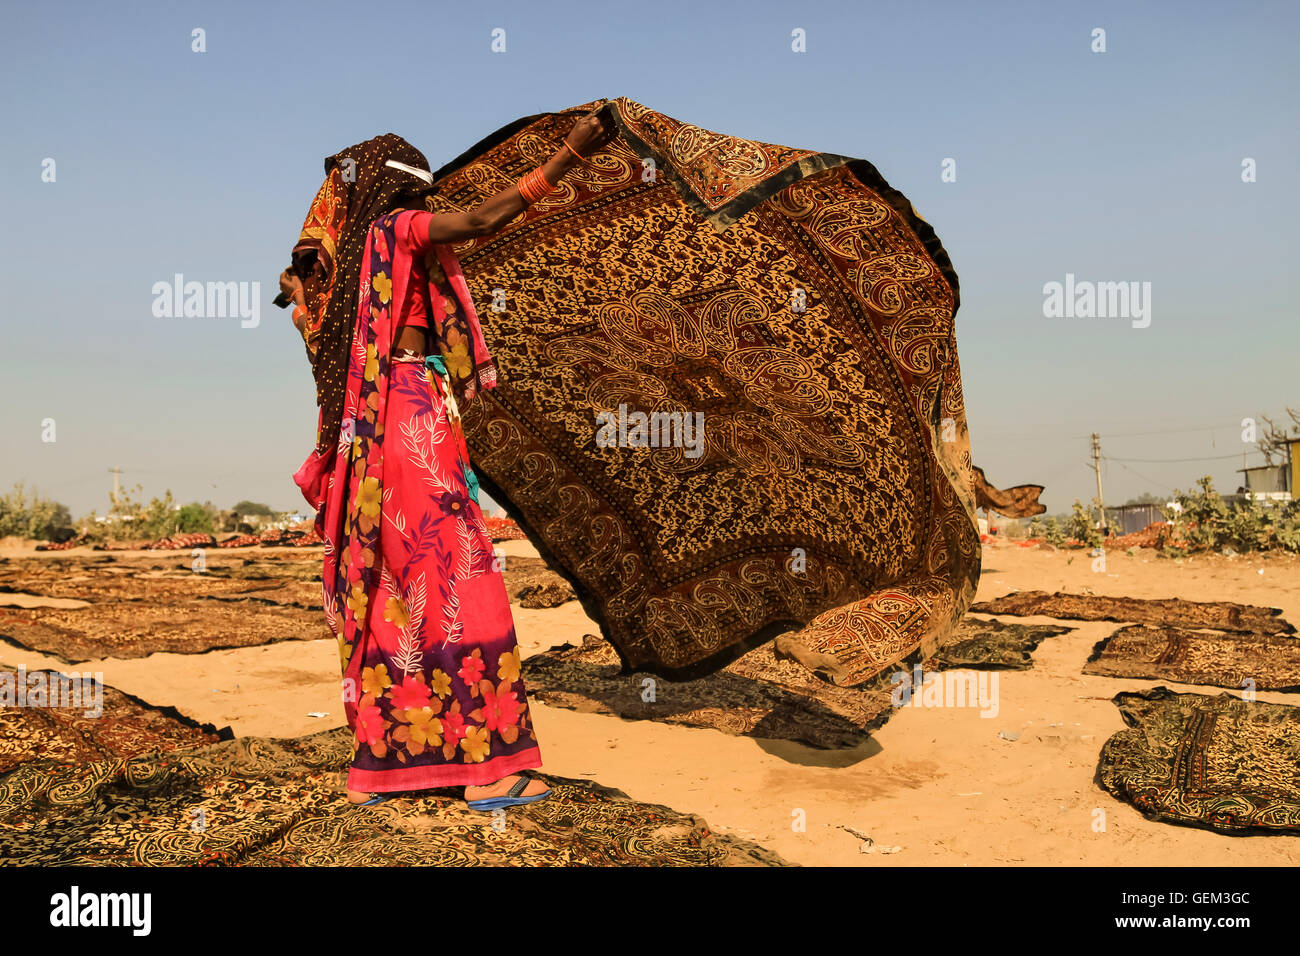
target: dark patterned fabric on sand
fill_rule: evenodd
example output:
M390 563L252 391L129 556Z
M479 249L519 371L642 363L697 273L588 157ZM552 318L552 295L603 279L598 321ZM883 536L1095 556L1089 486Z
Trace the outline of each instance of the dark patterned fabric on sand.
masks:
M1300 707L1259 702L1246 702L1226 693L1213 697L1194 694L1177 694L1162 686L1143 693L1119 693L1114 699L1128 728L1112 736L1102 747L1097 780L1104 789L1129 802L1149 818L1238 834L1300 833Z
M972 606L971 610L978 613L1024 616L1045 616L1054 618L1207 628L1263 634L1295 634L1295 628L1281 617L1280 609L1223 602L1197 602L1180 599L1146 599L1053 593L1033 590L1016 592Z
M611 143L498 233L456 245L501 375L499 386L462 409L467 439L484 488L509 511L550 563L569 577L588 611L630 666L683 676L718 669L735 645L804 624L803 644L841 660L851 682L866 681L917 651L933 652L971 601L980 568L969 447L953 321L958 304L957 278L933 230L869 163L848 157L746 140L692 126L622 98L604 103L620 132ZM433 212L469 209L549 156L589 105L522 118L485 139L437 172Z
M1256 690L1300 690L1300 642L1295 637L1134 625L1121 629L1098 644L1084 668L1084 673L1101 676L1159 679L1191 684L1203 684L1242 689L1244 680L1252 681Z
M534 558L512 556L507 559L502 569L505 587L511 601L517 601L525 608L546 608L558 606L577 597L572 588L564 578L547 567L544 561Z
M194 571L194 559L128 558L112 560L61 557L0 562L0 591L31 593L50 598L84 600L92 606L81 608L0 609L0 638L72 662L104 657L135 658L158 652L195 653L288 640L314 640L329 635L320 616L319 557L291 555L283 559L246 559L241 556L209 552L202 572Z
M890 683L883 677L859 687L839 687L818 678L796 661L778 658L774 641L744 654L721 671L702 678L680 681L653 676L645 672L623 673L616 651L599 636L585 634L583 647L563 646L529 657L524 663L524 679L530 695L551 705L583 712L608 714L631 720L649 720L717 730L731 735L790 740L828 749L859 747L891 714Z
M215 649L256 645L285 640L315 640L327 636L318 611L279 606L259 606L254 613L247 606L197 599L170 605L139 603L112 604L70 610L43 608L13 610L0 608L0 636L22 646L72 662L108 657L139 658L156 652L201 653Z
M754 844L711 832L703 820L665 807L634 802L621 793L587 781L546 777L554 792L548 800L507 811L504 830L496 831L491 814L469 811L458 791L430 791L363 809L347 804L343 781L353 751L347 729L340 728L297 739L242 738L160 757L105 761L55 773L27 764L0 778L0 865L108 864L113 865L636 865L675 866L784 865L782 859Z
M211 725L200 725L178 713L174 708L156 708L105 684L102 688L102 712L97 716L87 716L88 707L0 707L0 774L9 771L21 764L35 761L49 764L72 765L196 747L231 738L229 727L218 730ZM58 673L53 671L28 671L26 677L41 673L48 684ZM20 672L5 670L16 677Z
M1074 629L1065 626L1009 624L995 620L985 621L968 616L958 625L951 642L942 647L936 656L925 666L932 670L961 668L1029 670L1033 665L1031 654L1045 638L1067 633Z

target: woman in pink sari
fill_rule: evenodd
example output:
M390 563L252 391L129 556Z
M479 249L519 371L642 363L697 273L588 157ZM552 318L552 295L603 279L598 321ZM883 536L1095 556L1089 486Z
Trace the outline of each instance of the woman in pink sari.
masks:
M294 479L317 512L317 528L325 542L322 588L325 618L339 641L345 710L356 748L348 780L348 800L366 806L400 792L462 785L471 808L489 810L541 800L550 790L523 771L542 766L520 673L521 664L509 602L480 509L457 406L496 384L496 370L451 243L496 232L611 136L594 113L579 120L554 157L472 210L447 214L422 211L433 180L426 158L391 133L333 155L280 286L295 304L294 321L304 335L321 406L317 446Z

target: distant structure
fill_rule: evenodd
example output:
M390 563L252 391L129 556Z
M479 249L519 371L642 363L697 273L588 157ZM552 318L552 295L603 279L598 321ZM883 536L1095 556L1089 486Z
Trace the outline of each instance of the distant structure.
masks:
M1130 534L1142 530L1152 523L1167 520L1161 509L1170 510L1170 504L1145 503L1106 507L1108 526L1119 535Z
M1280 463L1241 469L1237 470L1245 477L1240 492L1259 500L1289 501L1293 498L1299 476L1297 470L1300 466L1300 438L1288 440L1286 447L1286 460Z

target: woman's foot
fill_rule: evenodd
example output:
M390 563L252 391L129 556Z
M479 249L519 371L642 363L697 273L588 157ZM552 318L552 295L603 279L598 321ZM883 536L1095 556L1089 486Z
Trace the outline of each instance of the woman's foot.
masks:
M520 779L521 774L512 774L493 783L480 786L466 786L465 791L465 798L467 802L507 796L510 790ZM530 777L527 785L519 796L530 797L545 793L549 789L544 782L535 777Z
M347 798L349 802L355 805L366 803L375 798L378 794L360 792L349 790L347 792Z

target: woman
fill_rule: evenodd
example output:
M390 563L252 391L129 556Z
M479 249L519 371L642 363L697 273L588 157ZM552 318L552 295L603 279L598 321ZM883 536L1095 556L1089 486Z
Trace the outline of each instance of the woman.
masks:
M320 410L317 448L294 477L314 508L325 547L322 581L325 616L340 645L346 715L356 746L348 781L348 800L364 807L398 792L462 785L471 809L490 810L544 799L550 790L522 772L542 765L520 675L520 660L509 603L479 507L457 407L497 380L463 274L449 244L495 233L611 136L594 112L577 120L562 149L513 185L466 212L432 214L422 210L433 181L426 158L398 136L387 134L332 156L280 287L295 303L294 317L312 361Z

